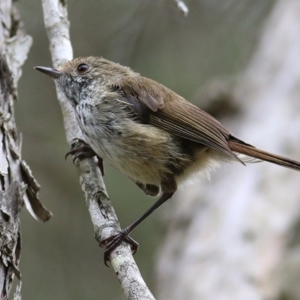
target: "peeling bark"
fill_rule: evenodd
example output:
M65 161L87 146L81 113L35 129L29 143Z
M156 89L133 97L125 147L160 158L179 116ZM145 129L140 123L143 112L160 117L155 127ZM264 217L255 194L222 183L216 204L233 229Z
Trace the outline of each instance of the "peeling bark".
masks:
M17 12L11 0L5 0L0 2L0 146L0 182L1 186L0 195L0 279L1 299L7 299L9 294L14 276L16 276L19 280L13 299L21 299L21 277L19 269L19 265L21 249L20 224L20 212L24 202L32 215L37 219L45 221L51 217L51 213L43 207L38 198L39 186L33 177L29 168L21 156L21 148L22 140L20 135L17 130L14 117L14 102L17 98L17 94L16 90L18 81L21 75L21 68L27 56L31 43L31 38L25 34Z

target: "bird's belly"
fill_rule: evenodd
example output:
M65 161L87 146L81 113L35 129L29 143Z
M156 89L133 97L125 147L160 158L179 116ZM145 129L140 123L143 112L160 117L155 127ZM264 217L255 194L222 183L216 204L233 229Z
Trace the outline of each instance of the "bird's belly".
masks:
M134 181L146 184L160 185L163 179L172 173L172 162L178 164L177 159L182 160L180 150L174 143L168 133L150 125L139 124L132 122L121 127L117 130L111 130L109 133L104 130L101 132L97 132L86 134L87 141L95 152L101 157L118 170L126 175Z

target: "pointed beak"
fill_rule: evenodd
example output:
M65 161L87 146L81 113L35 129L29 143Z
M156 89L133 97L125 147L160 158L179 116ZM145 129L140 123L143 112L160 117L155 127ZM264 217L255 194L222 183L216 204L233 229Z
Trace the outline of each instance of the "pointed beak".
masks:
M37 66L33 68L47 75L53 77L51 78L57 79L64 74L63 72L59 71L56 69L48 67Z

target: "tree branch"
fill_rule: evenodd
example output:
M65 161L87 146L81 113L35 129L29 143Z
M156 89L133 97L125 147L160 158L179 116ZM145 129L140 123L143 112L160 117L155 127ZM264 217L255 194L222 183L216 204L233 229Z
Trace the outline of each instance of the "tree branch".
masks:
M41 204L37 196L39 186L33 177L29 168L21 156L21 150L22 140L17 130L15 119L14 106L14 102L17 98L17 84L22 72L22 66L27 57L31 44L31 37L27 35L24 31L17 11L12 0L0 1L0 186L0 290L0 298L4 300L8 298L14 276L20 279L15 288L14 299L21 299L21 276L19 268L21 249L20 218L21 209L25 202L27 208L34 218L46 221L51 217L51 213Z
M96 158L89 158L81 161L77 159L75 163L79 174L80 185L83 191L94 228L95 237L99 243L103 239L109 237L121 229L116 215L108 197L101 173L98 167ZM73 53L69 33L69 23L67 15L67 7L65 1L53 0L43 0L44 21L50 43L50 49L54 68L73 58ZM131 251L128 245L124 243L111 252L111 265L117 275L125 294L128 299L155 299L146 285L132 256ZM70 104L61 92L57 88L57 96L62 109L67 140L70 146L75 138L83 139L82 133L78 125L73 109Z
M181 0L173 0L176 4L178 8L183 14L186 17L188 14L189 10L186 4Z
M166 231L165 244L159 253L157 263L158 299L186 300L207 299L300 299L300 290L298 282L295 278L299 278L299 263L300 259L299 232L300 191L298 187L300 173L266 163L244 166L238 165L220 169L209 185L203 180L183 191L178 191L173 200L173 210L164 213ZM258 147L295 159L299 159L300 112L299 108L300 80L300 62L298 58L300 51L300 2L296 0L280 0L275 2L271 14L267 17L253 56L244 72L237 77L238 81L231 86L231 91L221 88L221 97L233 98L233 105L239 104L240 109L238 114L226 115L225 122L236 136ZM173 271L180 268L180 272Z

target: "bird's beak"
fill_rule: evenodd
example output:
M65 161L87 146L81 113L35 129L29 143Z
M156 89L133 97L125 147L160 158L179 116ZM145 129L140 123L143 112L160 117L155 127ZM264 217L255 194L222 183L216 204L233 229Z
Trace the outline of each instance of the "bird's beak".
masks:
M63 72L59 71L56 69L48 67L37 66L33 68L35 69L50 76L55 79L57 79L64 74Z

